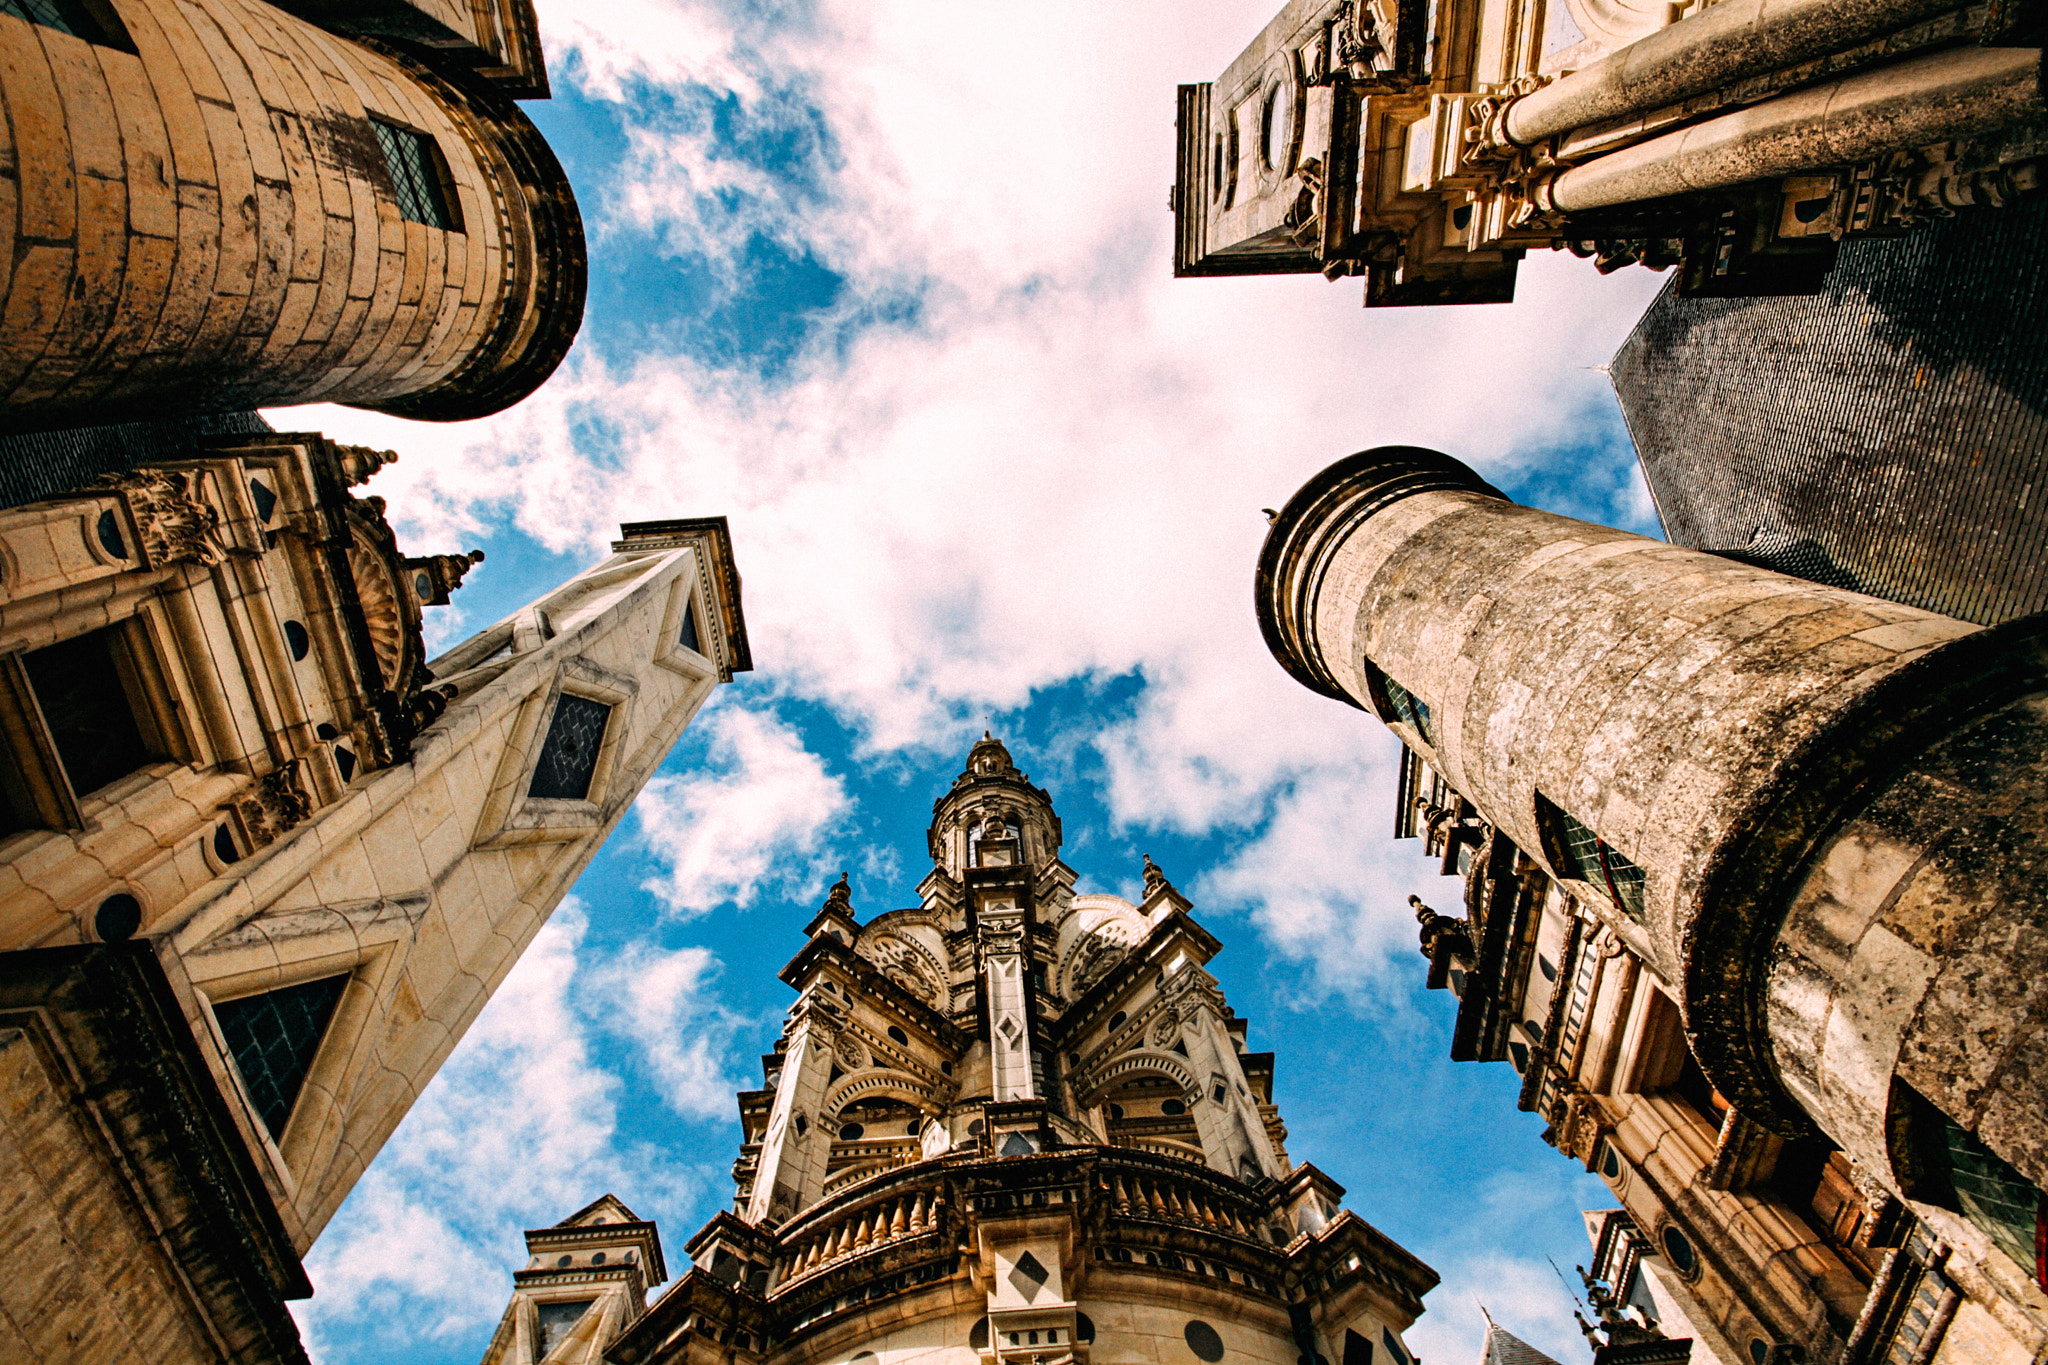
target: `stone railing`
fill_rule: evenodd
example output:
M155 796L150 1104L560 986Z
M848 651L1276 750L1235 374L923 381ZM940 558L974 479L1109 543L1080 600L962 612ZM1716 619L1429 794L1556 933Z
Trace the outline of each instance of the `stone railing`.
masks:
M839 1210L820 1208L817 1216L800 1221L784 1238L777 1258L776 1291L865 1252L937 1231L946 1200L936 1169L929 1179L904 1188L884 1191Z
M1258 1232L1259 1211L1253 1206L1237 1207L1238 1201L1223 1197L1200 1182L1177 1180L1167 1173L1142 1170L1105 1162L1098 1178L1115 1217L1189 1224L1209 1231L1264 1244Z

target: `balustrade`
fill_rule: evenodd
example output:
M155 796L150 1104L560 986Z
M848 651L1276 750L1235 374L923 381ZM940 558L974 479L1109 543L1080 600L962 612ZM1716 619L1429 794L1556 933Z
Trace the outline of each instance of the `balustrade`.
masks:
M778 1287L806 1277L843 1260L895 1241L936 1231L944 1202L942 1195L932 1189L916 1189L890 1195L800 1230L782 1249L778 1261Z

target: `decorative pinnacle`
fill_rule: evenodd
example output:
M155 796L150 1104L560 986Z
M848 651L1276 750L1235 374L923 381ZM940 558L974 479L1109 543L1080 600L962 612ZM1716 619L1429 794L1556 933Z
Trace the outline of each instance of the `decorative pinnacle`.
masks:
M847 874L842 872L841 877L830 887L824 909L839 907L850 911L850 887Z
M1143 858L1144 894L1148 898L1169 884L1164 872L1153 861L1147 853Z

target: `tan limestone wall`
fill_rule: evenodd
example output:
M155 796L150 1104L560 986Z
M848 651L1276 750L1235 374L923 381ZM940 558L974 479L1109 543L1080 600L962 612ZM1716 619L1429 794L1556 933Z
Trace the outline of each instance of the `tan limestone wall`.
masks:
M524 121L510 105L459 92L411 63L334 36L257 0L120 0L117 6L136 47L132 55L0 14L0 168L0 225L11 235L0 292L0 425L48 426L129 416L327 400L375 407L448 388L486 347L544 350L560 337L511 342L532 302L534 262L575 276L580 316L581 242L534 216L496 123ZM369 114L431 135L446 158L463 231L448 232L401 219Z
M1358 455L1317 477L1277 523L1262 568L1262 613L1276 653L1306 684L1337 689L1374 712L1368 661L1430 707L1429 736L1389 714L1381 717L1520 846L1561 872L1539 815L1540 793L1646 872L1640 917L1584 882L1580 898L1682 994L1690 1042L1717 1087L1747 1113L1796 1132L1812 1121L1872 1172L1887 1172L1886 1097L1897 1074L2039 1184L2047 1184L2048 1008L2036 985L2048 971L2048 704L2048 647L2040 621L1982 631L1968 623L1508 503L1434 453L1387 450ZM1437 480L1403 496L1400 478Z

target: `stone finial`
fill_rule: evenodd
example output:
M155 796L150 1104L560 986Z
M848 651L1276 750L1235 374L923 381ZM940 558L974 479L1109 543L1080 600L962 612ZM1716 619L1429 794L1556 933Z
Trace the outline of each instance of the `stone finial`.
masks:
M850 888L847 874L842 872L840 878L830 887L824 909L829 910L837 909L851 913Z
M412 577L412 584L423 605L447 605L453 591L460 587L468 570L485 559L484 551L477 549L465 555L447 554L409 558L404 561L405 568Z
M1169 885L1168 880L1163 872L1153 861L1147 853L1143 858L1144 895L1147 899Z
M366 446L337 444L335 448L346 483L350 487L362 485L384 466L398 462L399 456L395 451L374 449Z

